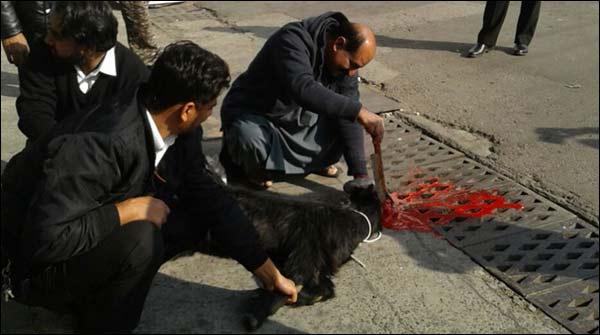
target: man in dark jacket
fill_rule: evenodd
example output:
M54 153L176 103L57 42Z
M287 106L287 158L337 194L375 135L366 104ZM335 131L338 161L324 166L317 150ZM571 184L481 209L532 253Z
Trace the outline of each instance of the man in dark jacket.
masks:
M291 174L302 174L327 170L329 175L335 175L330 166L336 163L343 154L349 167L348 175L364 179L367 175L362 126L370 133L375 141L380 141L383 135L383 123L380 117L368 111L359 101L357 70L366 65L374 58L376 45L374 33L367 27L360 24L350 23L342 13L330 12L322 15L286 25L269 38L249 67L235 82L224 100L221 113L224 142L221 159L230 180L247 180L258 186L268 187L270 183L265 175L265 171L276 171Z
M1 1L1 34L2 44L7 58L9 62L18 66L24 64L30 52L30 45L37 45L45 36L48 23L48 16L52 8L53 1Z
M268 289L281 291L295 301L297 294L293 282L282 276L259 244L256 232L235 201L208 171L201 145L202 131L200 124L210 116L218 95L229 82L229 70L222 59L188 41L168 46L155 64L149 79L135 99L125 105L112 101L86 113L71 115L51 131L9 161L2 179L2 245L11 260L11 277L17 300L54 309L71 309L78 313L83 331L131 331L137 326L151 282L160 265L171 257L198 244L208 233L248 270L254 273Z
M109 5L103 2L62 2L57 2L49 18L48 32L45 39L46 43L39 46L26 63L19 71L20 95L17 100L18 126L29 140L34 140L50 130L55 124L71 114L77 114L94 107L108 99L117 99L130 100L140 83L147 78L148 70L138 57L125 47L116 41L117 33L117 22Z

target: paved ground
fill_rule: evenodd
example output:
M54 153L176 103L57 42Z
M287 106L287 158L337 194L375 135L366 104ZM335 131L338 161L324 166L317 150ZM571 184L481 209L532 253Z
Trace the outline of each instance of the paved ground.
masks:
M442 140L452 143L507 174L519 177L519 182L538 187L583 215L598 216L598 4L566 3L542 5L542 19L529 57L516 58L499 51L477 60L464 59L458 55L470 46L479 27L483 8L481 3L463 2L361 3L277 2L243 3L198 2L151 10L160 43L189 38L227 59L236 77L244 69L270 33L284 23L328 10L342 9L354 20L371 24L377 32L379 42L378 57L361 75L374 84L360 87L371 110L403 109L402 117L423 127ZM284 308L260 330L265 332L400 333L436 333L440 332L473 333L563 333L567 331L481 268L467 256L444 241L428 235L387 231L380 242L359 247L355 255L367 265L367 270L352 262L343 267L335 280L338 296L333 300L306 308ZM164 264L150 291L138 333L241 332L238 308L255 286L248 273L230 260L198 254ZM43 332L68 330L70 319L53 315L44 310L2 303L2 332ZM2 56L2 159L7 160L22 148L24 142L15 125L14 99L19 93L14 69ZM290 193L323 190L323 179L277 186ZM499 44L510 47L517 6L512 5ZM217 117L206 124L208 138L219 138ZM380 88L397 102L385 100L373 88ZM326 182L329 188L339 188L344 179ZM209 141L205 144L215 152L218 141ZM122 31L119 40L125 41Z

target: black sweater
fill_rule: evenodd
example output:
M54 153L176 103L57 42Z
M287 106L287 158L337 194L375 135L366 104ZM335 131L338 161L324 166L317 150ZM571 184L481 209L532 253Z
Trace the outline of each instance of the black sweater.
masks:
M36 51L32 53L26 65L19 69L20 95L17 100L16 106L19 117L18 127L30 140L34 140L50 130L55 124L71 114L79 114L111 99L126 101L131 100L133 95L140 83L147 79L149 72L147 68L136 55L123 45L117 42L115 49L117 76L114 77L101 73L92 88L84 95L80 90L77 81L77 75L73 65L62 62L53 57L48 47L41 44L36 47Z
M287 24L271 36L244 73L236 79L224 100L221 114L224 129L241 114L250 113L266 116L275 126L293 127L302 126L304 110L339 120L339 132L345 144L345 156L351 172L366 173L366 164L363 148L363 129L355 120L362 106L359 101L358 78L347 76L332 79L324 63L327 31L333 26L348 19L340 12L329 12L322 15L301 21Z
M17 262L24 272L68 259L92 249L120 224L115 203L129 198L147 195L150 191L170 205L182 208L201 225L243 266L252 272L268 258L259 243L255 229L243 213L235 200L206 169L206 160L201 148L202 128L180 135L166 153L158 167L158 173L168 182L159 190L151 187L151 177L154 170L154 146L144 107L135 100L124 107L111 103L85 113L68 117L51 131L9 161L2 177L2 205L3 243L11 237L17 241Z

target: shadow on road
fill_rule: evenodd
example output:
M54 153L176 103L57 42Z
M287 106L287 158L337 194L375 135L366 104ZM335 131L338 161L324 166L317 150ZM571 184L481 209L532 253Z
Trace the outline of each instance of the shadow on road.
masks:
M572 138L580 136L589 135L599 137L599 127L584 127L582 128L537 128L536 132L541 140L548 143L560 144L564 143L566 139ZM599 138L584 138L582 139L578 139L577 142L586 146L599 150Z
M237 291L180 280L158 272L155 278L144 307L139 326L135 329L135 333L245 333L242 322L245 305L252 295L252 291ZM2 333L73 333L76 323L74 317L68 314L59 314L37 307L30 307L14 302L2 302ZM257 332L262 333L303 333L298 330L268 319Z
M383 47L398 48L420 50L443 51L460 54L460 55L465 56L474 43L466 43L428 40L415 40L398 38L381 35L376 35L377 43L378 47ZM251 33L257 37L267 39L281 27L259 26L237 26L235 30L225 27L209 27L204 29L210 31L236 33L242 32ZM508 54L512 54L512 48L496 46L495 50L503 51Z
M252 295L252 291L238 291L184 281L159 273L155 278L144 308L140 323L136 331L141 333L162 331L166 333L180 333L184 332L201 333L244 333L245 331L242 325L242 316L244 312L245 305ZM299 331L268 319L259 331L261 333L301 333Z

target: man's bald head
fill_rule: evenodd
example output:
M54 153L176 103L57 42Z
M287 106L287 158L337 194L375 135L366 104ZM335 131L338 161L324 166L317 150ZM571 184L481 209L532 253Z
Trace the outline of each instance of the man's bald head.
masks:
M329 33L329 44L328 67L334 76L344 73L351 76L355 74L357 69L365 66L375 57L376 49L376 40L373 31L367 26L361 23L343 22L332 28Z

